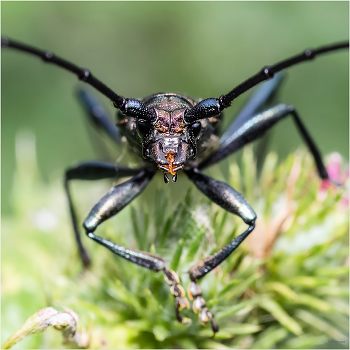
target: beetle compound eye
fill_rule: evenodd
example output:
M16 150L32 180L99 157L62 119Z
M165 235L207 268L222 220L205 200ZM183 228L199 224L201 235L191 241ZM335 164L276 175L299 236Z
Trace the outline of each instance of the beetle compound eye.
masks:
M152 126L150 124L143 120L138 120L137 123L137 131L140 137L142 138L150 132Z
M195 138L197 138L199 136L201 129L202 126L200 122L197 122L191 125L191 129Z

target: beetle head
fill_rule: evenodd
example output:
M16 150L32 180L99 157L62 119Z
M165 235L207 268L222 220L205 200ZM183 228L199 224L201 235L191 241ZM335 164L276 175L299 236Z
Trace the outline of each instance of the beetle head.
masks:
M196 122L192 124L187 124L184 120L184 114L187 109L193 106L192 101L175 94L158 94L144 100L143 102L149 107L153 107L158 118L152 123L143 119L137 119L137 130L142 142L142 154L144 158L154 161L160 169L164 171L164 180L167 184L169 180L166 174L169 172L172 176L173 183L177 178L177 171L183 168L188 160L196 157L196 139L199 137L201 129L201 122Z

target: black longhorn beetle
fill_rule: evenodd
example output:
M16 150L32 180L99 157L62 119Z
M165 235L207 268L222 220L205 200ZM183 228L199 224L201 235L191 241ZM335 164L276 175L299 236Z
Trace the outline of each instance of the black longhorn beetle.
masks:
M138 265L154 271L163 271L166 280L175 299L176 316L179 322L188 322L179 314L182 308L189 308L189 303L177 274L166 267L164 259L144 252L130 250L95 234L96 228L103 222L119 212L143 191L158 169L163 170L165 183L170 182L167 173L172 174L172 181L176 183L178 170L182 170L207 197L227 211L239 216L248 226L247 230L217 252L194 265L188 272L191 280L188 291L189 297L193 300L193 310L199 313L200 319L204 324L210 321L214 334L219 330L213 315L207 307L197 282L227 258L255 228L256 214L241 194L228 185L203 174L202 171L225 158L261 136L276 123L288 116L292 117L296 126L314 158L319 175L323 179L328 179L328 175L317 147L294 107L283 103L271 107L271 103L282 79L281 71L296 64L313 59L319 55L349 47L349 41L307 50L297 55L270 66L266 66L228 93L216 98L209 98L202 100L195 100L173 93L161 93L152 95L142 100L127 98L117 94L90 73L88 69L81 68L55 55L49 51L44 51L2 36L1 44L3 48L11 48L40 57L44 62L54 64L75 74L82 81L90 85L111 100L117 111L117 127L111 122L107 115L91 94L85 90L80 90L79 96L87 112L87 116L117 144L121 143L121 137L125 136L132 152L137 153L142 159L142 167L134 169L109 163L92 161L79 164L66 170L64 183L76 240L84 267L90 266L90 259L81 241L75 210L71 197L69 184L71 180L95 180L113 178L133 177L131 179L112 188L92 209L83 224L86 235L115 254ZM262 84L225 133L219 138L218 122L222 119L222 112L240 95L266 80L271 81Z

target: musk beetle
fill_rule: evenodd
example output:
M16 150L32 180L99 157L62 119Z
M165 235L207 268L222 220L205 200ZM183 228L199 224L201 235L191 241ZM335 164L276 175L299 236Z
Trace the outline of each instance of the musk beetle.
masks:
M131 177L131 179L112 188L92 209L83 224L84 231L89 238L108 249L115 254L142 267L155 271L162 271L175 299L175 308L178 321L184 323L189 321L180 314L181 308L189 308L189 302L175 272L167 268L164 259L146 252L134 251L119 245L96 234L97 227L103 222L119 212L145 189L157 170L163 171L165 184L169 182L168 172L176 183L178 170L182 170L202 193L225 210L240 217L249 226L246 230L220 250L194 265L188 272L191 280L188 290L188 295L193 301L193 310L199 314L200 320L204 323L210 322L214 333L218 331L218 326L214 321L214 316L206 306L198 281L222 262L235 250L254 229L257 215L241 194L227 184L205 175L202 171L227 157L260 137L275 124L288 116L292 117L300 134L313 156L320 178L328 180L328 174L317 146L293 106L282 103L273 105L273 98L283 78L281 71L300 63L311 60L323 54L349 48L349 41L321 47L316 49L308 49L299 54L270 66L266 66L228 93L216 98L209 98L202 100L195 100L173 93L161 93L152 95L142 100L127 98L117 94L94 76L89 71L65 60L48 51L43 51L34 47L3 37L2 48L10 48L39 57L45 62L66 69L110 99L117 110L117 126L112 123L104 110L90 93L84 89L79 90L79 96L90 120L117 144L121 144L121 137L126 137L131 151L140 157L142 164L141 168L134 169L109 163L92 161L79 164L67 169L65 175L65 186L75 237L83 264L86 269L90 264L90 260L81 240L80 232L70 191L70 180L97 180L101 179ZM263 82L248 103L222 136L219 136L219 123L222 118L222 113L238 96Z

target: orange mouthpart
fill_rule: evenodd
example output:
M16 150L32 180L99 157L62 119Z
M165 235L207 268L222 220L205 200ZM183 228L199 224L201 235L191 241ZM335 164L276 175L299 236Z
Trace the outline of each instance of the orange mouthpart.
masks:
M173 169L174 169L173 162L174 164L174 154L173 152L169 152L169 154L168 152L165 158L166 158L166 159L169 163L169 165L165 165L164 168L165 166L168 170L168 172L169 172L173 175L177 174L176 173Z
M169 172L173 175L173 182L176 182L176 172L181 169L183 169L183 165L178 166L174 166L174 157L175 153L173 152L168 152L166 156L165 157L169 164L168 165L164 165L158 164L158 168L164 171ZM166 176L166 174L164 178L168 179ZM169 182L165 180L167 184ZM165 174L165 172L163 173Z

